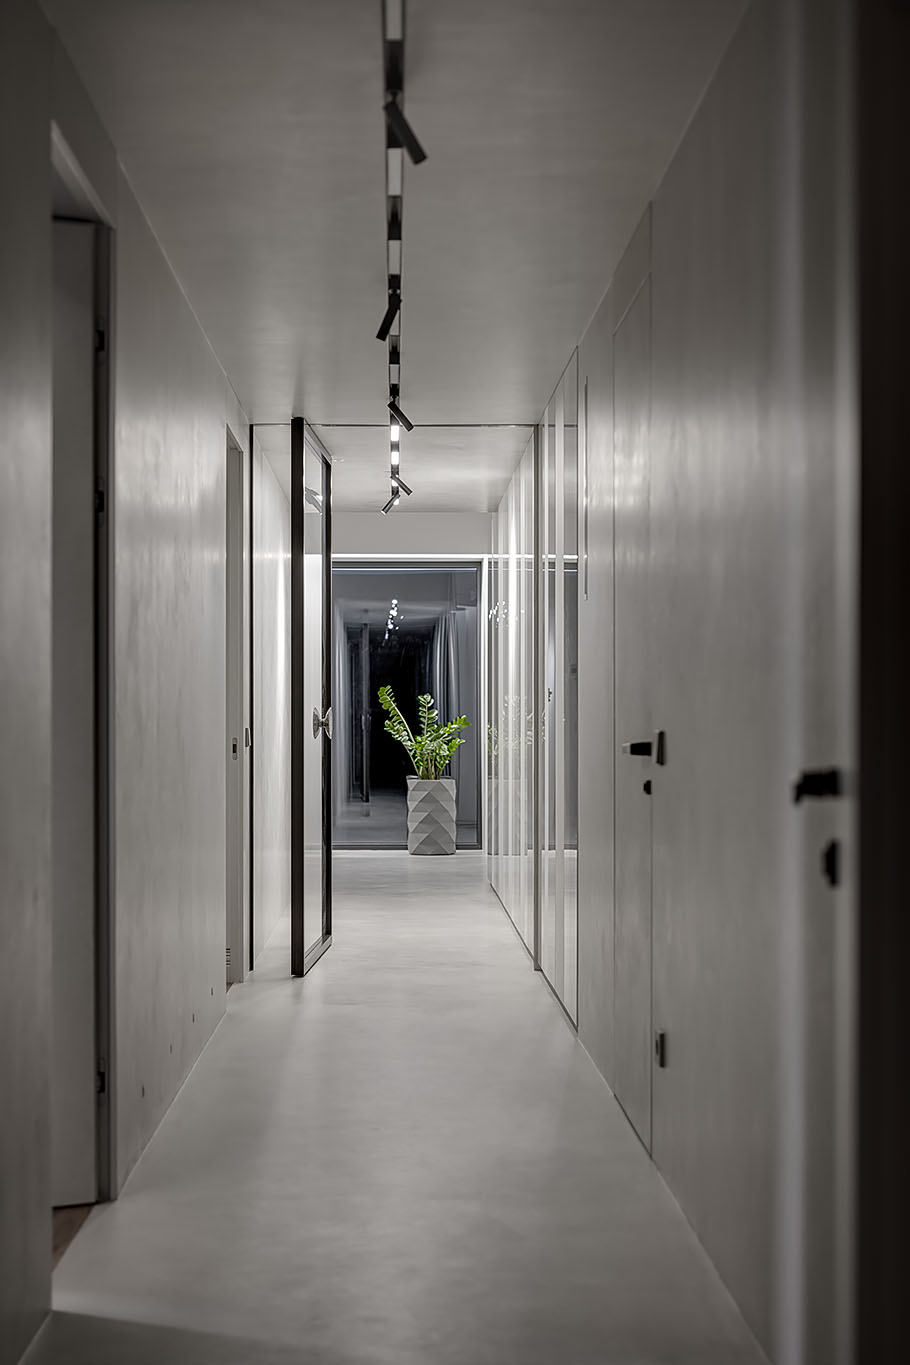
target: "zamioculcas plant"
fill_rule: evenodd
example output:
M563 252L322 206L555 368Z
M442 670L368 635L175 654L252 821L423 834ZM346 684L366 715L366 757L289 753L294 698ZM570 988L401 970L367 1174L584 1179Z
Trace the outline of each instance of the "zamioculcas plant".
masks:
M417 777L424 780L440 779L454 752L465 741L459 732L471 724L464 715L446 723L440 723L434 700L430 693L418 696L418 711L420 730L416 735L411 731L396 702L391 688L386 685L379 689L379 700L382 707L388 714L384 729L403 745L412 761Z

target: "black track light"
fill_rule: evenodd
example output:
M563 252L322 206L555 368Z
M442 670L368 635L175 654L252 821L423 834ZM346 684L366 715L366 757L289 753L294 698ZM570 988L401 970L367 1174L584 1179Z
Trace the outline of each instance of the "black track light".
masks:
M380 510L383 515L387 515L400 501L400 493L396 490L392 495L384 506Z
M399 142L405 149L414 164L422 163L426 158L426 153L419 142L399 105L395 98L390 98L386 103L384 108L389 127Z
M386 341L399 310L401 303L401 294L393 291L389 296L389 303L376 337L381 341Z
M409 498L412 494L412 490L403 480L398 473L392 473L392 483L393 487L402 490Z
M394 418L409 432L413 430L414 425L408 418L400 407L395 399L390 399L388 405L388 409Z

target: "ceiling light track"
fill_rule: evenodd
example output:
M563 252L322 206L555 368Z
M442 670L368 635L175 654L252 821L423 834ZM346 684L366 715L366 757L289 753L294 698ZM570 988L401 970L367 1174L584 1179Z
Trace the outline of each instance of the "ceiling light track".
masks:
M405 0L382 0L383 20L384 110L386 129L386 260L388 298L386 311L376 335L377 339L388 344L389 434L391 496L381 510L385 516L400 503L402 491L410 498L412 491L400 477L401 445L401 428L410 433L414 426L398 405L401 388L401 344L404 159L405 152L415 166L426 160L426 153L404 113L405 37Z

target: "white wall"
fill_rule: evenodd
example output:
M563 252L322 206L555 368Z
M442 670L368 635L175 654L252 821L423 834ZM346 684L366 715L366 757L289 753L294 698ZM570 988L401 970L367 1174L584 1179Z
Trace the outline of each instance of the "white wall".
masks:
M0 178L6 190L0 222L0 525L0 926L5 960L0 998L0 1093L4 1098L0 1137L0 1365L13 1365L38 1326L50 1300L49 1109L47 1079L50 1014L50 660L51 518L50 221L48 158L51 41L45 23L29 0L6 0L0 8Z
M826 18L808 3L798 24L791 5L755 0L654 198L649 259L636 264L637 280L651 271L651 346L639 379L650 386L650 480L624 487L620 511L646 548L647 593L638 642L615 663L634 677L653 726L667 733L668 763L653 770L653 1028L667 1031L667 1067L652 1072L653 1157L767 1352L787 1365L828 1365L845 1357L843 1256L850 1163L838 1126L849 1084L836 1041L843 1033L852 900L820 877L820 852L831 835L850 836L836 803L805 811L792 805L792 782L803 766L853 765L850 715L851 579L856 529L850 518L849 374L840 363L850 279L842 271L838 93L833 63L841 59L835 6ZM617 1072L610 1003L614 992L611 820L613 801L613 333L630 298L617 277L581 345L581 379L588 375L589 601L582 604L581 706L580 1035L609 1081Z
M332 547L334 555L377 556L422 556L467 555L480 558L490 553L492 531L492 513L438 512L412 513L401 507L385 517L378 512L334 511L332 523Z
M116 1083L118 1174L122 1183L223 1013L225 970L225 555L226 423L239 438L248 429L229 387L126 184L121 184L117 238L115 479L116 789Z
M226 426L244 447L249 424L117 164L115 154L59 44L54 57L54 110L59 126L98 193L111 206L115 231L114 410L114 804L115 920L113 1073L115 1190L121 1186L223 1013L225 913L225 550Z
M254 708L253 755L254 955L258 957L278 919L290 913L291 880L290 551L290 506L269 463L256 448L254 452L253 531Z

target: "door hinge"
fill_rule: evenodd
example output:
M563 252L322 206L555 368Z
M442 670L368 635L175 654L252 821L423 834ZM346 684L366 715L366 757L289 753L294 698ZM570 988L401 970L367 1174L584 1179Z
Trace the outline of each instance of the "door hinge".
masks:
M106 351L106 330L102 327L96 327L95 332L95 353L102 356Z
M656 1031L654 1040L655 1044L655 1057L656 1063L659 1068L665 1068L667 1063L666 1058L666 1033L663 1031Z
M95 511L97 516L102 517L104 516L106 505L106 499L104 486L100 484L96 486L95 495Z
M106 1095L106 1070L102 1063L96 1072L96 1095L100 1097Z

